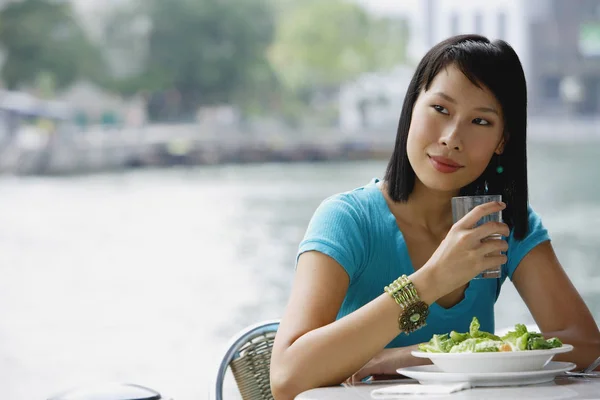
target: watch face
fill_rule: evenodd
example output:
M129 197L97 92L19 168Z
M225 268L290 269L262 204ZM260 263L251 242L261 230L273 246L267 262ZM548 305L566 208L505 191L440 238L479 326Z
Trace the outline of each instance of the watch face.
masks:
M404 310L399 318L399 325L401 330L407 334L408 334L420 328L425 325L426 319L429 313L429 308L427 304L423 301L419 301L415 303L410 305Z

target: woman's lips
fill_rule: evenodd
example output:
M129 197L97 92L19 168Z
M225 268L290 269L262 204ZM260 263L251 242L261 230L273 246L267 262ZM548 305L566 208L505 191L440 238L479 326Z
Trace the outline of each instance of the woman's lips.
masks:
M457 163L450 159L444 157L434 156L429 156L429 160L434 168L438 171L442 173L452 173L458 170L464 166Z

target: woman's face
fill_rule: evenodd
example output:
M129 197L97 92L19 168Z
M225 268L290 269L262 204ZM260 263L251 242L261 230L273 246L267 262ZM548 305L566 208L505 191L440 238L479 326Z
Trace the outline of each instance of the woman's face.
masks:
M493 94L486 88L476 87L455 65L451 65L436 75L428 91L422 91L414 105L407 143L407 154L418 180L428 188L441 191L456 191L477 179L482 174L494 153L502 154L504 144L503 135L504 127L501 107Z

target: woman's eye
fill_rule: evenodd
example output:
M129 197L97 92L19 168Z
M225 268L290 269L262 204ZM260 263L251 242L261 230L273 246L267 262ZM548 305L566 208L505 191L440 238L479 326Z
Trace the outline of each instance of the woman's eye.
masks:
M478 125L487 126L485 125L490 125L490 122L481 118L475 118L472 122Z
M448 110L445 108L439 105L433 105L432 107L437 111L443 114L449 114Z

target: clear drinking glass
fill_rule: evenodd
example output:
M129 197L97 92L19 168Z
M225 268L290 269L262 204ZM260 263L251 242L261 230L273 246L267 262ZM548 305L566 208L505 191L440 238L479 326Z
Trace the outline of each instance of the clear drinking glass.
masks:
M502 201L502 195L478 195L476 196L469 196L453 197L451 201L452 205L453 221L455 223L463 217L474 208L479 205L490 202L498 202ZM475 277L475 279L494 278L499 278L501 275L501 269L502 265L498 265L498 266L484 271ZM477 222L476 227L490 221L502 222L502 215L501 210L483 217ZM492 235L488 238L502 239L502 235Z

